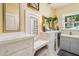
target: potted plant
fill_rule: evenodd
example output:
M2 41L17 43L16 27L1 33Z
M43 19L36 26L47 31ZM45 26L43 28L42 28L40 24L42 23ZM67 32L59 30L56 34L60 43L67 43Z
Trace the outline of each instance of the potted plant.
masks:
M50 25L51 19L46 17L46 21L48 24L50 30Z
M51 17L47 18L46 16L46 22L48 22L49 28L50 29L54 30L54 24L57 24L58 23L58 19L56 15L55 17ZM51 25L53 26L50 26Z
M58 19L56 15L55 17L49 17L51 20L52 30L54 30L54 25L58 23Z

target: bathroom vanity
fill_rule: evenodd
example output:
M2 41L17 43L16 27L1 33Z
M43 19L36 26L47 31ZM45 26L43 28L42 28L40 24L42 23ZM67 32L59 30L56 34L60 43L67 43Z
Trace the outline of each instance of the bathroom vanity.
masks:
M79 55L79 36L77 35L73 35L63 34L61 35L60 44L60 49L63 49L69 52Z
M33 47L34 43L33 45L34 36L29 34L26 34L22 32L17 32L15 33L0 33L0 56L33 56L34 55L33 51Z

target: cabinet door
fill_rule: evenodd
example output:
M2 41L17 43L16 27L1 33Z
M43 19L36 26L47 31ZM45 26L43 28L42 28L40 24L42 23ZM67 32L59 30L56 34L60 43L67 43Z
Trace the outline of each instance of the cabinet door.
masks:
M71 52L79 55L79 39L77 38L73 38L69 39L71 40Z
M63 49L67 51L70 51L70 38L68 37L61 36L60 43L60 49Z

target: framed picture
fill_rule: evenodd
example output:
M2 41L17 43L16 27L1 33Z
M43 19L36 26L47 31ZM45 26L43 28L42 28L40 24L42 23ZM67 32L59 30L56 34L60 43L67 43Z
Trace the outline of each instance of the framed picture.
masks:
M28 7L34 8L35 9L39 11L39 3L28 3L28 5L27 3Z

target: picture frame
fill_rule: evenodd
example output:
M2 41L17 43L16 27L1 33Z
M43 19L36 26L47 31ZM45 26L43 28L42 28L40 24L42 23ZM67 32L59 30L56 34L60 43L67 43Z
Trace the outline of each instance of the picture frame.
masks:
M27 6L36 10L39 11L39 3L27 3Z

